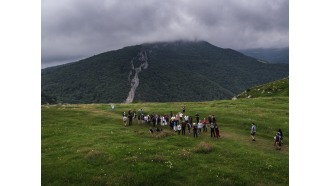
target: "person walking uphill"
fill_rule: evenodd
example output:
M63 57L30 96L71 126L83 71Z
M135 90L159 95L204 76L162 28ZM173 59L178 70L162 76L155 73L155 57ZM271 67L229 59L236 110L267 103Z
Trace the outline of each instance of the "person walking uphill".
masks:
M252 124L251 129L251 136L253 141L255 141L256 130L256 126L253 122Z

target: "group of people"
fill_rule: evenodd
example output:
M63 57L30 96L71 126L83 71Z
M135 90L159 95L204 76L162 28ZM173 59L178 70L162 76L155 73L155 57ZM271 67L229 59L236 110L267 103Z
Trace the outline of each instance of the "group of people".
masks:
M188 129L188 133L191 134L191 129L193 134L194 138L202 134L202 128L204 133L210 128L210 136L216 138L220 138L220 129L217 123L216 119L214 115L209 115L208 119L204 118L200 121L200 116L197 112L195 115L195 122L192 116L189 116L185 114L186 109L184 105L181 112L175 114L171 111L169 115L165 114L161 115L157 114L151 114L145 115L143 109L140 109L138 114L135 110L129 110L127 113L125 112L122 113L123 117L123 122L126 127L128 121L128 126L132 125L133 119L137 120L138 124L142 123L147 124L152 124L153 127L157 127L156 131L151 128L150 127L149 132L153 133L154 131L158 132L162 131L162 127L169 125L170 129L179 134L177 135L186 135L186 129ZM274 137L274 144L277 150L281 150L281 146L283 142L283 134L281 129L278 129L278 131ZM251 133L252 141L256 141L255 137L256 135L256 126L253 122L251 128ZM160 129L158 127L159 125L162 126Z
M220 138L220 129L217 123L214 115L208 115L208 119L204 118L200 121L200 116L197 112L195 115L195 119L191 116L185 114L186 109L183 105L182 112L175 114L171 111L169 115L165 114L161 115L153 113L154 114L149 114L145 115L143 109L140 109L138 113L134 110L129 110L127 113L125 112L122 113L124 126L128 126L132 125L133 119L136 120L138 124L152 124L153 127L159 126L159 125L163 127L169 125L170 129L179 134L177 135L186 135L186 128L190 135L192 129L193 136L197 138L198 136L202 134L202 128L203 132L207 132L208 128L210 128L211 137ZM154 131L151 127L149 131L153 133ZM163 130L158 128L155 131L159 131Z
M274 137L274 147L275 145L277 150L281 150L281 148L283 141L283 133L281 129L277 129L279 130L277 131L275 136ZM256 127L255 123L252 123L251 129L251 133L252 141L256 141L255 139L256 131Z

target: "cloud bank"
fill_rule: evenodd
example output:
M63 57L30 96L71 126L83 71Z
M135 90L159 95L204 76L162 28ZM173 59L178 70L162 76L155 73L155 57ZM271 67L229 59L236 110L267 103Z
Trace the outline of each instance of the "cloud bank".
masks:
M79 60L103 52L118 49L126 46L139 44L147 42L182 40L204 40L220 47L238 49L266 47L287 47L289 43L289 0L266 1L262 0L205 0L201 1L193 0L169 0L165 1L147 0L136 1L132 0L100 0L96 1L88 0L43 0L41 6L42 13L41 22L41 39L42 67L46 67Z

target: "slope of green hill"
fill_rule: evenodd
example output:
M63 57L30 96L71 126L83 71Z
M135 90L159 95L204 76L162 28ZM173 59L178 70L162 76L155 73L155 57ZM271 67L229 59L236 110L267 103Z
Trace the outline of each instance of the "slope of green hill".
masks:
M289 118L288 97L260 97L262 98L197 102L140 103L128 104L116 104L114 110L107 104L78 104L50 106L44 105L41 109L41 179L42 185L169 185L289 185ZM186 115L194 116L198 112L201 119L213 113L220 128L220 139L210 138L210 127L207 132L201 132L196 139L186 129L186 135L180 135L169 128L169 124L163 127L159 126L164 131L152 134L148 132L152 124L138 124L135 119L132 126L124 127L122 120L122 112L126 112L130 109L137 111L143 107L145 114L157 113L163 115L181 111L182 104L186 106ZM283 130L284 138L284 143L281 150L276 150L273 144L273 138L279 127ZM256 123L257 128L256 141L251 140L250 132L251 122Z
M282 97L280 96L288 97L289 95L289 79L288 77L282 79L265 84L251 88L248 89L243 92L236 97L238 98L246 98L265 97Z
M176 42L166 42L152 43L126 47L119 50L107 52L76 62L60 66L43 69L41 73L42 86L42 90L45 94L56 98L59 102L70 103L97 103L124 102L131 95L129 101L163 102L174 101L199 101L223 99L228 99L248 88L279 79L288 76L288 65L268 64L261 63L257 60L230 49L225 49L214 46L207 42L203 41L194 42L186 41L178 41Z

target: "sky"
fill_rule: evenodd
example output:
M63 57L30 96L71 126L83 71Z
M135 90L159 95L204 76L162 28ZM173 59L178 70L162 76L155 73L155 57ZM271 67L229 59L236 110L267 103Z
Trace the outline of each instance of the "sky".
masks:
M42 68L72 62L104 52L118 49L128 46L149 42L183 40L204 40L223 48L241 49L252 48L289 47L289 0L205 0L201 1L193 0L115 0L41 0L41 54Z

